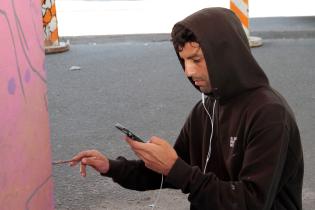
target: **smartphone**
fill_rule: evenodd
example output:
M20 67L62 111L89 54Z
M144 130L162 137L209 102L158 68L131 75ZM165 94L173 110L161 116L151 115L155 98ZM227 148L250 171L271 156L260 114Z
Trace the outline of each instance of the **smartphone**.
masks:
M128 129L122 125L118 123L117 124L116 122L115 127L125 134L130 138L136 141L144 143L144 141Z

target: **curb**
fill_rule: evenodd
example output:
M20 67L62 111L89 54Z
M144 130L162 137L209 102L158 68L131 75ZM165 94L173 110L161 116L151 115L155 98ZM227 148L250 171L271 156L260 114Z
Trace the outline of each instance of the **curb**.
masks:
M314 39L315 37L315 30L306 30L304 31L255 31L251 32L251 35L260 37L263 39Z
M171 37L170 34L127 34L125 35L109 35L87 36L69 36L61 37L62 40L68 41L72 44L102 44L109 43L132 42L165 42L170 41ZM261 37L263 40L266 39L315 39L315 30L310 30L306 31L252 31L251 36Z
M131 42L165 42L170 41L171 37L170 34L127 34L123 35L112 35L82 36L67 36L61 37L63 41L64 40L69 40L71 44L99 44L110 43Z
M277 17L255 18L250 18L250 23L251 27L250 36L259 37L263 40L274 39L315 39L315 16L303 16L299 17ZM133 34L111 35L102 35L80 36L65 36L60 38L66 41L69 40L73 44L99 44L108 43L131 42L161 42L170 41L171 38L170 33L155 33L153 34Z

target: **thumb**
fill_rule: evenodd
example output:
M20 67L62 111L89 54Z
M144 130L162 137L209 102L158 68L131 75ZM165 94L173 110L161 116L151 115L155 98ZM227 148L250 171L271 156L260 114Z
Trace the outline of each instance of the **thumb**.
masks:
M163 140L158 137L154 136L152 136L149 142L153 144L160 145L161 145L165 142Z
M83 158L81 161L83 164L91 166L94 166L96 163L97 162L96 157L89 157L87 158Z

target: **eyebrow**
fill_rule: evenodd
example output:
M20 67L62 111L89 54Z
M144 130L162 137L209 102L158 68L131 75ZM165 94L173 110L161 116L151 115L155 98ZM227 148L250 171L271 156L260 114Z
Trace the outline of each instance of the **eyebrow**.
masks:
M196 57L201 56L201 55L197 53L199 53L201 48L199 46L198 49L191 55L186 58L188 59L192 59Z
M196 53L192 55L187 57L187 59L192 59L199 56L202 56L200 55Z

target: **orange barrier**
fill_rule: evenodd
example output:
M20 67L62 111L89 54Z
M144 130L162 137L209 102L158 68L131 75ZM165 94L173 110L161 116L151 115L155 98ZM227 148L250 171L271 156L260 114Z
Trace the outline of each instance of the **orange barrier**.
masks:
M250 36L249 23L249 5L248 0L230 0L230 8L239 18L243 26L245 32L248 38L250 46L253 47L257 47L262 45L262 39L258 37L254 37Z
M230 3L230 8L239 18L247 35L248 37L249 35L249 23L248 4L248 0L231 0Z
M55 0L41 0L42 10L43 24L44 34L45 42L44 40L45 46L45 54L63 52L69 50L70 44L69 46L69 42L65 43L63 42L59 42L58 27L58 23L56 13L56 9Z

